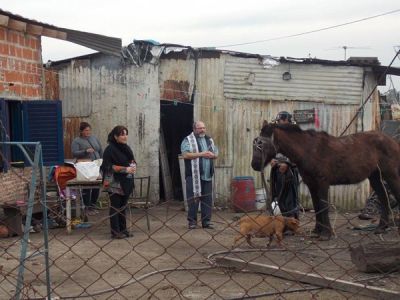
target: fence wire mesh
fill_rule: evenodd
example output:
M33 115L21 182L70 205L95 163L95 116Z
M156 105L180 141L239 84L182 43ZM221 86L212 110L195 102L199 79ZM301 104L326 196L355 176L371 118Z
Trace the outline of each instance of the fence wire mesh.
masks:
M376 224L376 219L360 220L357 213L339 212L332 209L330 214L335 234L330 241L320 241L310 237L315 224L313 211L303 211L300 215L300 234L284 233L282 245L278 245L276 237L267 248L268 239L253 237L253 248L243 239L233 248L234 238L239 235L239 218L247 215L254 216L263 212L238 213L228 209L214 208L212 217L213 229L196 228L189 231L183 204L179 202L166 202L148 208L150 226L148 230L145 210L128 206L126 214L128 229L134 236L121 239L112 239L110 234L108 198L102 193L99 208L88 215L88 222L84 222L72 213L72 234L67 234L64 203L49 192L49 247L51 294L53 299L246 299L264 298L295 299L301 298L342 299L364 299L373 298L394 299L400 296L400 275L397 262L388 268L376 263L374 273L361 272L354 264L349 249L361 244L369 244L382 249L380 254L392 246L394 250L393 255L398 257L400 246L398 228L392 227L384 235L375 235L372 230ZM41 220L37 218L30 234L21 299L46 299L47 293L44 257L40 253L43 249L43 235L35 232L40 230ZM15 296L22 238L14 236L1 239L0 272L0 299L11 299ZM379 261L383 263L389 258L383 254Z

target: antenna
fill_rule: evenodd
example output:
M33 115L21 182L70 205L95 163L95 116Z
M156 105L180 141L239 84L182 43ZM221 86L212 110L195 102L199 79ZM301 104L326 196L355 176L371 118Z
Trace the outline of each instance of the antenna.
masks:
M344 45L344 46L330 48L328 49L324 49L327 50L332 50L343 49L344 51L344 60L347 60L347 50L350 49L372 49L369 47L353 47Z

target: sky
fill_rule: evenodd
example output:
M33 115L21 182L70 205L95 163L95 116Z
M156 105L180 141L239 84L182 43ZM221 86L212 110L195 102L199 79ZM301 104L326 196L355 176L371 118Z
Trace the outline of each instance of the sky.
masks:
M67 1L43 0L0 0L2 9L21 16L56 26L121 38L123 45L127 45L135 39L151 39L163 43L172 43L195 47L216 47L220 49L276 56L281 56L301 58L308 57L333 60L343 60L345 53L343 47L347 47L346 56L368 56L377 57L383 65L388 65L395 56L396 50L400 49L400 0L277 0L217 1L204 0L200 1L156 0L151 1L119 0L71 0ZM44 37L42 41L43 62L60 60L94 52L93 50L68 42ZM399 10L394 13L335 28L288 38L276 39L275 38L299 34L354 21L386 13L395 10ZM393 76L394 88L400 89L400 76ZM400 67L400 57L397 57L392 66ZM388 77L388 84L384 89L392 88Z

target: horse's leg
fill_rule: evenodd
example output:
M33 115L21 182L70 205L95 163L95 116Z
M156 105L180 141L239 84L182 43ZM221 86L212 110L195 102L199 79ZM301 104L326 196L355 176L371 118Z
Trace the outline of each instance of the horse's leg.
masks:
M328 240L331 238L332 232L332 228L330 223L329 214L329 210L328 193L329 185L321 183L320 183L318 191L319 203L319 210L321 226L322 231L321 231L320 235L320 239L323 240Z
M313 233L315 237L319 237L324 240L329 240L332 234L332 229L330 224L329 215L328 190L329 186L323 183L312 184L308 185L311 195L315 212L316 218L316 224Z
M388 212L389 208L388 201L384 186L381 180L381 175L380 177L379 171L375 171L369 178L370 184L376 193L382 205L380 220L378 227L376 228L375 233L378 234L385 232L385 230L388 226Z
M313 204L313 209L314 207L316 221L315 226L312 232L312 237L319 237L322 231L321 213L317 213L320 211L318 193L318 189L313 186L309 186L309 189L311 196Z

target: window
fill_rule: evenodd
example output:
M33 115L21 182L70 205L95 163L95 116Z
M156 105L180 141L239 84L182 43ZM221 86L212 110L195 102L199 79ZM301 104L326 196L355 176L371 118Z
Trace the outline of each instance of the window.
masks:
M0 134L1 141L6 141L8 136L10 141L35 142L40 141L42 145L43 159L44 165L48 166L63 163L64 158L62 124L62 116L61 101L50 100L20 101L0 99ZM3 146L2 152L9 162L25 161L24 155L17 147Z

